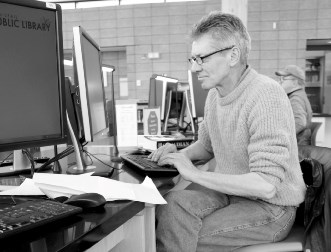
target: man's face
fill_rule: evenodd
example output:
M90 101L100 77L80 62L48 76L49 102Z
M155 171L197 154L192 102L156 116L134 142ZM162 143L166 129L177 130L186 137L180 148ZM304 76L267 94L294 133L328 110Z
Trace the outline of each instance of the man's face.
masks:
M288 93L292 91L293 89L297 87L297 83L298 81L294 76L288 75L290 76L281 76L280 81L281 86L282 86L286 93Z
M191 71L197 73L199 79L202 83L202 88L208 90L217 86L224 87L227 82L230 69L229 63L230 61L231 49L232 49L230 45L224 45L222 48L215 40L214 41L210 35L206 34L196 40L192 44L192 49L191 54L193 58L200 57L202 58L202 62L200 65L194 61L192 63ZM221 51L204 58L205 56L220 50L226 48L224 51Z

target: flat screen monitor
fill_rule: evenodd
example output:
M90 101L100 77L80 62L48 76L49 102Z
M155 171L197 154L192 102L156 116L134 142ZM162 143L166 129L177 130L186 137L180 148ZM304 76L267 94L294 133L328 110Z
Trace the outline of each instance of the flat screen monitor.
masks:
M176 98L178 79L166 76L153 74L150 79L149 98L148 107L160 107L160 118L162 125L162 130L164 133L167 129L167 126L170 113L173 99Z
M84 157L83 144L93 141L108 130L107 121L105 96L103 79L100 48L97 44L82 27L78 26L73 28L73 55L74 85L76 85L75 100L75 110L78 128L74 129L74 123L70 123L69 127L74 147L75 147L77 166L68 168L68 173L79 174L95 168L96 167L89 167ZM72 121L69 116L69 122Z
M0 0L0 108L0 113L2 117L0 125L0 151L9 151L41 146L55 145L67 142L64 89L64 78L62 32L62 17L60 5L36 1L22 0ZM21 169L18 167L13 169Z
M106 113L105 94L103 84L103 80L100 48L97 44L82 27L78 26L73 28L74 50L74 65L75 77L75 83L78 83L84 131L86 141L89 142L93 141L93 137L107 128Z
M206 99L208 94L208 90L204 90L201 85L201 82L199 81L196 73L191 71L192 70L188 70L188 76L189 90L191 103L191 107L193 119L197 119L200 117L204 117L204 108Z

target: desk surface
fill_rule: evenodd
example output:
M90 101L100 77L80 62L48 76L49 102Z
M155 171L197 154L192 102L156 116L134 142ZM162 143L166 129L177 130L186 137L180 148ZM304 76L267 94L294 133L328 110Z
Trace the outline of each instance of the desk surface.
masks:
M1 245L1 251L22 251L26 252L33 251L82 251L92 246L144 209L145 204L141 202L123 201L117 201L113 202L109 202L105 205L104 210L97 212L87 212L59 221L46 225L28 232L23 233L0 241ZM112 178L120 181L134 183L141 183L145 176L134 171L123 164L113 164L118 167L122 170L116 170ZM162 194L169 190L173 186L172 177L164 177L162 178L152 178L156 186ZM103 170L105 169L104 165L96 161L95 165L99 168Z

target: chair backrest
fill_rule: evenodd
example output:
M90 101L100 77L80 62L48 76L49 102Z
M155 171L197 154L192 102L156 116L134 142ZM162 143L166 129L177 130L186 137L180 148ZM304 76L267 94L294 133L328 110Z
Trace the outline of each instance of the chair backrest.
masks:
M314 159L321 163L324 167L324 171L331 169L331 148L315 146L304 145L300 145L298 146L299 154L299 159L301 160L305 158L309 158Z
M311 125L310 130L311 128L311 145L316 146L316 138L318 130L321 127L322 123L320 122L312 122Z
M274 243L270 243L260 244L242 247L234 251L237 252L264 252L266 251L271 252L276 252L303 251L305 245L304 236L304 227L300 223L296 222L287 238L282 241ZM316 160L323 165L324 172L331 171L331 148L314 146L308 145L299 145L299 159L302 160L306 158L310 158ZM331 237L328 233L326 237ZM327 238L325 242L329 242ZM297 214L301 214L298 211ZM330 184L325 183L329 186ZM302 215L302 220L303 223Z

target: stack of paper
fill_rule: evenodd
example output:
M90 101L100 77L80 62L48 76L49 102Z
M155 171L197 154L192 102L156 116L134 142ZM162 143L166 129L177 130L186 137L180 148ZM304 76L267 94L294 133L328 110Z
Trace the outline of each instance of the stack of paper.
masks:
M166 202L159 192L150 178L146 177L142 184L136 184L121 182L116 180L95 176L91 176L81 175L77 176L73 175L57 174L35 173L32 180L26 179L21 186L15 189L0 192L0 195L39 195L44 194L51 198L62 196L71 197L69 196L85 193L98 193L104 196L107 201L120 200L128 200L139 201L154 204L166 204Z

